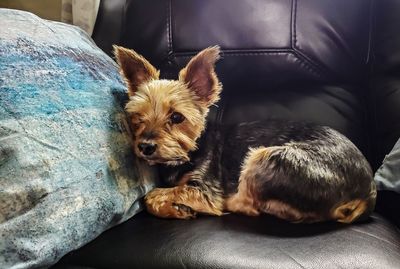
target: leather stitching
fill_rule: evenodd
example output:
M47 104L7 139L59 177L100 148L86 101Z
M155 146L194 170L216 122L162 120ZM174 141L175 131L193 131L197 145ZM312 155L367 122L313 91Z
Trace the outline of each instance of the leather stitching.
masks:
M255 50L251 49L243 52L240 51L240 49L233 51L224 51L224 56L252 56L261 55L284 54L292 54L303 66L306 70L319 77L327 76L329 73L326 69L322 67L317 63L312 60L303 52L298 48L297 43L296 27L297 9L297 0L292 0L291 23L291 48L285 49L279 49L274 48L270 49ZM168 41L169 57L191 57L197 52L181 52L175 53L172 51L171 32L171 0L170 0L168 8L169 17L167 21L168 27Z
M297 51L295 49L293 53L294 56L299 62L303 64L305 69L311 73L316 75L320 78L324 77L322 76L323 73L319 68L312 65L312 62L307 59L302 57L302 55L299 55Z
M322 76L322 74L328 74L328 72L317 63L312 60L300 49L299 48L297 44L297 12L298 0L292 0L292 6L291 19L292 23L291 28L291 36L292 40L291 45L295 55L298 59L299 61L303 62L304 65L308 66L309 70L314 70L314 74L315 73L319 74L319 76Z
M292 0L291 20L291 39L292 37L291 44L292 48L295 48L296 46L297 41L296 32L296 27L297 9L297 0Z
M276 55L289 54L293 55L295 59L299 62L304 65L303 67L309 72L319 77L323 76L321 75L319 71L308 64L308 61L300 59L296 52L292 50L286 50L278 51L274 50L274 51L251 52L224 52L224 57L227 56L249 56ZM174 53L174 57L179 58L188 58L192 57L195 53Z
M263 55L276 54L293 53L293 49L267 49L257 50L251 49L247 50L243 50L237 49L239 50L223 50L223 56L248 56ZM192 52L176 52L175 51L174 56L179 57L191 57L195 55L198 51L194 51Z
M172 31L171 27L172 23L171 24L172 17L172 13L171 11L172 7L171 1L173 0L168 0L170 1L166 1L167 5L167 42L167 55L169 55L172 51Z
M290 50L289 51L285 51L279 52L275 51L269 52L237 52L233 53L225 52L223 54L224 58L226 56L255 56L260 55L287 54L294 54L294 52ZM187 58L193 57L196 53L196 52L192 53L174 53L174 57Z

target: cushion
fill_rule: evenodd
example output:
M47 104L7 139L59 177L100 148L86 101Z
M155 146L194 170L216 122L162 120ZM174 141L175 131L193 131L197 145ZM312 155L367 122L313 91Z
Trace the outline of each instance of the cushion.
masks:
M377 185L377 189L379 190L392 191L396 192L400 194L400 139L399 139L389 154L385 158L381 167L377 171L375 175L375 180Z
M381 213L385 215L389 218L400 227L400 139L399 139L389 154L386 155L382 164L375 174L375 180L377 187L378 191L377 202L376 210Z
M43 20L30 13L14 10L0 9L0 225L0 268L20 268L45 267L54 263L69 251L80 247L96 237L105 230L130 218L142 208L139 199L153 187L153 171L138 162L131 151L129 129L123 107L126 101L126 90L118 72L118 68L114 61L101 51L85 33L74 26Z
M251 269L262 268L308 269L359 268L399 269L400 261L400 233L392 224L379 215L374 213L367 222L348 225L342 225L337 223L293 224L265 215L256 218L229 214L219 217L202 216L195 220L169 220L157 219L146 212L142 212L123 224L104 233L97 239L84 247L65 256L54 268L60 269L71 268L223 268Z

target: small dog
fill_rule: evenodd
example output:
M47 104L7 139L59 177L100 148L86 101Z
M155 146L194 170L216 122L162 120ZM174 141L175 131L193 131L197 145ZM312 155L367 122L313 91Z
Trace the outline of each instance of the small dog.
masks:
M376 189L369 163L355 145L338 132L326 127L303 123L272 120L264 122L254 122L235 125L210 125L206 127L206 118L210 106L217 102L222 88L213 67L219 58L220 51L218 46L205 49L192 58L184 69L180 70L178 81L159 79L159 72L142 56L133 51L122 47L114 46L114 52L122 74L126 81L130 99L126 106L126 110L130 118L134 140L133 147L137 156L145 160L151 165L158 165L161 179L169 187L153 189L145 198L147 210L158 217L186 219L195 217L197 213L221 216L225 212L231 212L254 216L265 213L293 222L315 222L331 220L347 223L366 217L373 211L376 199Z

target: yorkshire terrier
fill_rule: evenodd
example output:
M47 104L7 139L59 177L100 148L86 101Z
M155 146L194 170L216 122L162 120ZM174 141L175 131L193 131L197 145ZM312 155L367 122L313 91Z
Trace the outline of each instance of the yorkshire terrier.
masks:
M157 188L147 194L145 202L148 211L159 217L184 219L193 218L199 213L219 216L227 212L239 213L251 216L257 216L264 212L292 222L317 222L330 220L348 223L367 217L374 209L376 198L376 191L371 168L364 156L350 140L331 128L307 123L272 120L261 122L251 122L234 125L212 124L206 125L206 119L210 106L218 102L222 87L213 68L219 57L220 51L218 46L206 48L191 59L187 65L180 71L178 80L159 79L159 71L148 62L145 58L134 51L122 47L114 46L114 53L128 88L129 100L126 106L132 128L133 145L136 155L159 169L160 180L166 184L166 188Z

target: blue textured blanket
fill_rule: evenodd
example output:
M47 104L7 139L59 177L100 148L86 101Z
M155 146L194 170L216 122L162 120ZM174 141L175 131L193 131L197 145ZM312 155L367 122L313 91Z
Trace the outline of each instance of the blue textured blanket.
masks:
M375 179L377 186L377 190L392 191L396 192L400 195L400 139L399 139L389 154L386 155L382 165L377 171L375 175Z
M81 246L93 239L105 230L128 219L141 209L140 198L153 187L153 172L133 157L130 142L129 130L123 109L126 93L115 62L98 48L84 32L75 27L60 23L43 20L27 12L0 9L0 242L0 268L27 268L46 267L54 263L68 252Z

